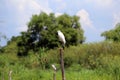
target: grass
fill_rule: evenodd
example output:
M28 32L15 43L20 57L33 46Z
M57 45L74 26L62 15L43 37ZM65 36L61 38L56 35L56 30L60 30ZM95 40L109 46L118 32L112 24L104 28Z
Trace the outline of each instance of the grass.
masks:
M86 44L75 46L66 47L64 51L65 72L66 80L120 80L120 50L120 43L114 43L103 42L99 43L96 43ZM53 80L53 70L51 66L51 64L55 64L58 70L56 74L56 80L61 80L61 72L59 68L60 67L59 62L59 49L57 48L52 50L44 51L44 49L37 52L39 54L33 54L33 52L31 50L28 56L24 57L18 57L15 49L15 52L14 50L15 46L11 45L13 46L8 45L10 46L6 47L4 53L0 53L0 79L4 77L4 80L8 80L8 74L11 69L13 71L12 76L12 80Z
M84 69L76 70L69 69L65 70L65 72L66 80L115 80L112 74L103 73L101 70L94 70ZM13 71L12 76L12 80L53 80L53 70L51 69L47 70L33 69L29 70L31 69L26 69L22 67L22 70L21 68L16 70L14 68ZM61 73L59 69L56 75L56 79L58 80L61 80ZM5 80L8 80L8 76L7 75L8 71L7 69L4 73ZM118 78L117 80L119 80Z

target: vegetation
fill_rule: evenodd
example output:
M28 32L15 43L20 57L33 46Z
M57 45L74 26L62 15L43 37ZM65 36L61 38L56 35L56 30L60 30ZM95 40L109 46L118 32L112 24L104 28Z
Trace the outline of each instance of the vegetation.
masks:
M100 79L109 80L119 80L120 78L120 67L119 63L120 59L120 52L118 51L120 48L120 43L116 42L111 43L107 42L102 42L98 43L84 44L76 46L71 46L67 48L65 48L64 52L65 70L66 78L72 80L87 80L85 79L94 80L102 80ZM14 48L16 47L15 42L10 44L5 48L5 49L4 53L0 55L0 77L4 76L3 75L3 73L6 80L8 77L8 73L11 69L13 71L12 75L12 79L15 80L40 80L38 79L45 80L52 80L52 77L53 71L51 67L51 64L55 64L58 70L57 71L57 80L61 80L61 76L59 62L59 48L48 50L46 52L44 48L39 51L39 54L35 54L32 52L30 52L28 56L24 57L19 57L16 55L16 51Z
M107 41L108 40L114 41L119 42L120 42L120 23L119 23L114 27L116 28L108 31L103 32L101 35L105 37Z
M25 32L21 32L21 40L19 40L18 45L19 50L18 53L20 55L27 55L27 53L31 50L35 51L33 52L39 51L39 48L43 48L43 47L45 48L52 49L56 47L60 46L60 43L57 36L57 30L61 30L65 35L67 43L66 46L75 45L80 44L78 43L83 43L85 39L83 33L84 35L84 33L80 25L79 21L79 17L75 16L69 16L68 14L64 14L60 16L56 17L55 17L53 13L52 13L48 15L45 13L43 12L38 15L33 15L29 23L28 24L28 30Z
M50 15L44 14L46 13L42 13L38 15L33 15L30 22L28 24L28 31L24 32L21 32L21 35L16 37L11 37L13 38L9 41L8 41L7 45L1 48L4 51L0 51L0 78L3 80L8 80L9 76L8 74L11 70L12 72L12 80L53 80L53 70L51 66L53 63L57 68L57 77L56 75L57 80L61 80L61 75L60 66L59 61L60 63L59 56L59 47L60 43L58 42L57 37L55 34L58 29L62 30L66 37L67 43L67 48L66 46L64 52L64 56L65 72L66 80L120 80L120 51L119 33L120 27L119 23L115 29L102 33L102 36L106 37L106 40L102 42L96 43L84 43L83 42L84 40L83 31L80 26L78 22L79 18L75 16L70 16L66 14L64 14L58 17L56 17L51 13ZM82 43L84 44L80 44L78 43ZM55 24L52 23L54 22ZM58 26L55 25L57 24Z

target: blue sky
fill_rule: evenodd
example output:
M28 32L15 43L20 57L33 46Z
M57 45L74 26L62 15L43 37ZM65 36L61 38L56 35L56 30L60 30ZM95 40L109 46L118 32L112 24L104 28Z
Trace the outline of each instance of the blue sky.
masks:
M48 14L52 12L57 16L62 15L60 14L66 13L70 15L76 15L80 17L80 22L85 34L84 34L86 38L86 42L98 42L104 40L104 38L100 36L101 33L107 30L113 29L114 28L116 23L120 22L120 0L0 0L0 32L3 34L8 35L6 36L10 39L12 36L16 36L19 35L21 31L26 31L27 29L27 24L33 14L38 14L42 11L46 12ZM0 44L4 45L5 43L5 41L3 39L2 42Z

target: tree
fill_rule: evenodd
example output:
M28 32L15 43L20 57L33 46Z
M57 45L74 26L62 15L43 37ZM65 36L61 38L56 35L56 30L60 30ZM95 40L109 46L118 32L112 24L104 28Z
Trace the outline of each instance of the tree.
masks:
M115 27L114 29L107 31L104 32L100 35L103 36L107 39L105 40L111 40L116 42L120 41L120 23L118 23Z
M52 49L59 46L60 45L57 34L57 30L61 30L64 34L67 42L66 46L67 44L67 46L72 45L76 45L80 43L83 43L85 39L83 33L84 35L84 32L81 27L79 21L79 17L75 16L69 16L68 14L64 14L60 16L56 17L55 16L53 13L50 13L48 16L46 13L42 12L38 15L33 15L29 23L28 24L28 30L25 32L21 32L21 41L19 41L18 46L23 49L23 51L28 52L28 50L33 49L35 51L37 51L40 47L44 47L49 49L53 48ZM27 48L27 51L26 50Z

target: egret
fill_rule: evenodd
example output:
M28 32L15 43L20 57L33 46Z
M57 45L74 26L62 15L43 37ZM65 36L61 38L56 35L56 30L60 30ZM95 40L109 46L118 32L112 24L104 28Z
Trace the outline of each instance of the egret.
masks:
M61 41L63 48L64 48L66 42L64 34L59 30L57 31L58 35L59 41Z
M52 68L56 71L57 70L54 64L52 64Z

